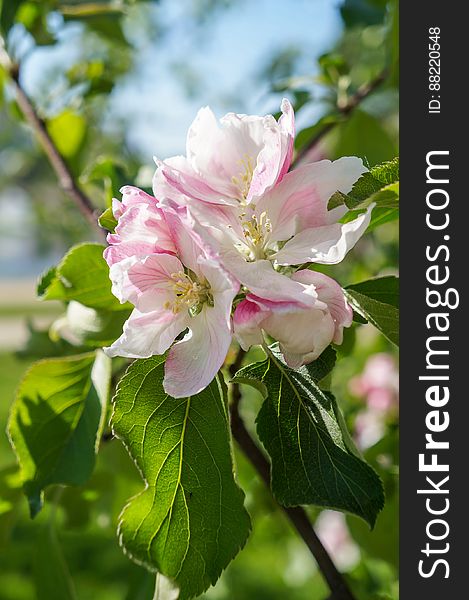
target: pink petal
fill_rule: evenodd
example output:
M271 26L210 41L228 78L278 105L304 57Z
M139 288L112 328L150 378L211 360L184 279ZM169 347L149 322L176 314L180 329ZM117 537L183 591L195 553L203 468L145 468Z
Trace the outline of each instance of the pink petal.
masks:
M137 187L126 185L121 188L120 191L122 195L122 202L116 199L112 199L112 204L113 214L116 219L119 219L126 211L126 210L132 206L140 204L149 204L156 205L156 199Z
M171 275L185 271L183 265L179 259L172 255L166 254L153 254L140 259L135 262L128 268L124 286L124 292L127 296L128 301L135 305L141 312L147 312L162 308L166 302L172 302L174 299L174 290L173 288L174 280Z
M198 393L206 387L213 379L225 360L232 339L231 314L232 302L239 288L238 284L226 273L221 265L212 259L200 255L199 259L200 271L209 283L214 306L205 305L201 312L196 316L189 319L189 333L171 349L166 362L164 385L166 392L174 397L184 397Z
M135 241L124 242L114 241L116 239L114 236L108 235L107 240L110 245L105 249L103 255L109 267L111 267L115 264L120 262L125 259L131 257L140 257L157 252L162 251L159 247L155 247L155 244Z
M253 345L259 345L263 343L261 324L266 315L259 305L246 299L239 303L235 310L233 317L234 334L242 348L247 351Z
M345 157L333 162L326 160L304 165L285 175L281 182L264 195L257 204L256 210L258 217L265 211L272 225L272 230L271 240L276 241L285 241L302 230L330 224L342 216L343 210L339 209L340 215L335 211L327 211L327 205L331 196L337 191L345 193L350 191L354 183L365 170L361 160L355 157Z
M219 185L224 188L218 180L212 181L195 172L184 157L174 157L163 162L160 168L162 173L168 184L181 194L197 200L218 204L227 204L236 205L237 201L233 199L233 189L223 190L214 189L211 184L215 185ZM158 191L158 186L156 186L154 191ZM155 181L158 182L158 177Z
M174 253L176 249L162 211L157 206L146 203L130 205L120 217L114 234L109 234L107 238L108 243L116 250L107 250L104 255L110 266L122 258L136 255L141 256L162 251Z
M211 292L220 310L224 309L227 317L227 327L231 326L230 317L232 301L238 292L240 287L238 282L232 276L224 267L220 262L212 257L203 256L199 256L198 261L201 274L207 280L210 285Z

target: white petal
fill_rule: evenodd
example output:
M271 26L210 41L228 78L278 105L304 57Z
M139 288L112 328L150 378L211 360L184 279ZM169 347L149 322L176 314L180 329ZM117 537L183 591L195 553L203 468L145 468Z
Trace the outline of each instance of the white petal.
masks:
M312 289L305 289L305 286L274 270L271 262L267 260L259 260L252 262L247 262L236 250L229 252L222 252L221 257L225 266L234 276L239 281L247 287L249 291L258 296L264 298L274 301L285 302L293 302L300 306L314 306L316 295Z
M344 224L337 223L330 225L303 230L288 241L285 245L274 257L279 265L295 265L310 262L322 264L336 264L342 261L348 252L356 243L365 232L369 224L373 206L370 206L366 213L360 215L354 220Z
M226 323L227 318L226 311L216 307L205 307L200 314L189 321L189 333L172 347L168 355L165 367L164 388L169 395L176 398L189 396L197 394L208 386L223 364L231 342L232 334Z
M304 363L306 355L312 360L318 357L331 342L333 338L335 329L333 320L329 312L318 309L308 309L288 314L272 312L270 316L262 322L262 326L269 335L280 342L280 346L288 365L295 368Z
M161 355L167 350L174 340L187 326L188 317L187 313L174 314L170 311L146 313L140 313L136 308L124 325L123 334L109 347L103 349L109 357L147 358L154 355Z
M352 324L353 312L346 300L343 290L337 282L324 274L309 269L305 269L297 272L292 276L295 280L307 285L313 284L320 300L325 303L330 313L335 325L335 331L333 341L338 344L342 343L343 335L343 328L348 327Z

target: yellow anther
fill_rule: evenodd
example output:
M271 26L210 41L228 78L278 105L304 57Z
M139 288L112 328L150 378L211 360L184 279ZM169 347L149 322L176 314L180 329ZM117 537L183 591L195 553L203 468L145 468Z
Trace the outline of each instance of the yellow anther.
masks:
M247 256L249 260L264 258L265 253L268 245L270 233L272 232L272 224L265 211L258 216L252 213L249 218L245 218L246 214L242 213L240 217L245 243L244 248L240 247L240 251Z
M246 154L238 162L241 168L241 170L238 175L231 178L232 183L237 187L243 199L246 199L250 188L255 167L255 163L253 158Z
M174 315L184 310L188 310L191 315L197 314L204 303L208 303L213 305L213 300L211 295L209 286L205 283L201 283L197 281L193 281L189 275L181 271L182 272L172 273L170 276L173 281L172 288L176 298L171 302L167 301L164 305L165 310L171 308Z

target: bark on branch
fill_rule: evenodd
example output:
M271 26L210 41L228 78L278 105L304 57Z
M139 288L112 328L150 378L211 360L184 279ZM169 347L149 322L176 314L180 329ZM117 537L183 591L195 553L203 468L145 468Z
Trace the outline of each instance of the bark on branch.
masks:
M332 593L331 600L355 600L343 576L338 570L331 558L316 534L305 510L300 507L285 507L278 505L286 514L290 521L313 555ZM232 382L230 411L232 435L270 491L270 464L248 431L239 413L239 404L242 396L239 384ZM240 349L230 369L230 376L234 376L241 366L245 353Z

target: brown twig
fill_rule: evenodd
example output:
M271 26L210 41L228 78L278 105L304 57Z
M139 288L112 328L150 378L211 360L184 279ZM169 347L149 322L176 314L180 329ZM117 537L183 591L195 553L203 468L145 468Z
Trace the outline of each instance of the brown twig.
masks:
M306 544L313 555L332 593L330 600L355 600L344 578L337 568L316 534L305 510L300 507L285 507L281 506L298 533ZM271 483L269 463L249 433L239 413L239 404L242 396L239 383L231 383L231 402L230 406L231 426L233 437L269 489ZM229 370L232 378L241 366L245 353L240 349L235 360Z
M97 220L98 215L96 209L88 196L79 188L69 167L48 132L44 122L37 113L30 99L24 90L20 82L19 71L19 66L11 61L7 62L6 53L3 49L3 59L2 63L8 65L7 73L8 72L15 91L17 103L24 117L35 133L39 142L45 153L58 179L60 185L63 190L76 204L86 219L103 235L105 235L103 230L99 226Z
M350 114L359 106L361 102L376 90L385 80L388 74L387 70L384 70L374 79L368 83L360 87L355 94L352 95L345 104L341 106L337 106L339 113L344 117ZM335 120L328 123L299 151L291 165L291 170L298 166L314 147L334 128L337 123Z

